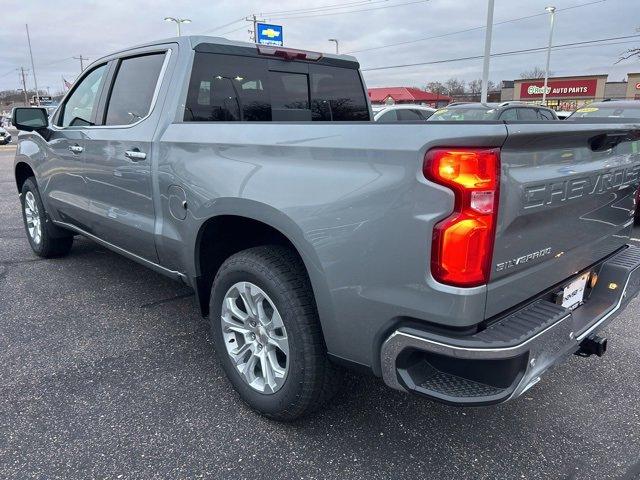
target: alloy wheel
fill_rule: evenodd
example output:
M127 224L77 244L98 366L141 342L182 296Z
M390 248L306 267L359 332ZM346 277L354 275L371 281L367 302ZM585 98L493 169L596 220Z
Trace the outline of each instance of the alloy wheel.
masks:
M283 385L287 376L289 365L289 346L287 333L280 314L271 298L258 286L250 282L238 282L228 290L223 300L221 317L222 331L228 355L243 380L252 388L260 393L269 394L277 392Z
M26 221L27 225L27 229L32 240L35 244L39 245L42 239L42 234L41 223L38 206L34 194L30 191L28 191L25 196L24 208Z

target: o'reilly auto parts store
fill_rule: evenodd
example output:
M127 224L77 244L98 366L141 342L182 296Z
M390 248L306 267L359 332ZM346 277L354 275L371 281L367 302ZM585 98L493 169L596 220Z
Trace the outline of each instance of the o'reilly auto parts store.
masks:
M608 75L575 76L569 77L554 77L548 79L547 87L546 104L556 110L572 111L590 102L607 98L614 99L640 99L640 73L629 73L627 81L615 82L607 82ZM543 95L544 79L519 79L511 82L507 81L502 82L501 101L515 100L536 103L540 103Z

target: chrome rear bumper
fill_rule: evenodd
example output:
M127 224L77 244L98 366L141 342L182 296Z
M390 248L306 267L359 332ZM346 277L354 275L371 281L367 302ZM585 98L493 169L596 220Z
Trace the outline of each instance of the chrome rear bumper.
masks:
M545 371L577 351L584 340L602 329L622 311L626 304L640 292L640 248L629 246L597 266L599 277L598 282L582 305L572 311L541 298L500 319L481 332L468 336L450 337L409 327L397 329L384 342L381 349L381 364L383 378L386 384L396 389L414 392L447 403L462 405L481 405L498 403L517 397L539 381Z

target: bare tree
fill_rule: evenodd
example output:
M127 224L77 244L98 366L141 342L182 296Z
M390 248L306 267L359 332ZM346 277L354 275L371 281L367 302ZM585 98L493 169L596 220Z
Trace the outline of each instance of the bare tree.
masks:
M482 79L475 79L467 82L467 91L472 95L477 95L481 93L482 89ZM498 89L498 84L488 79L488 91L494 91Z
M532 68L532 69L524 71L520 73L521 78L529 79L533 79L544 78L545 74L545 70L541 67L536 66ZM549 71L549 76L553 76L553 72Z
M480 79L476 79L469 81L467 85L469 93L474 96L480 94L482 89L482 80Z
M445 94L446 89L444 85L440 82L436 81L432 82L430 82L425 85L424 90L438 95L442 95Z
M459 96L464 94L465 86L465 81L459 79L453 78L448 79L444 84L445 88L445 92L452 97Z

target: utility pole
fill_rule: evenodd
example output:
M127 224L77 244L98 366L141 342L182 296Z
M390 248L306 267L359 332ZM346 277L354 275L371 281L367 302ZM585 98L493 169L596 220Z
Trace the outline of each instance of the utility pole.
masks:
M26 84L26 73L24 67L20 67L23 89L25 105L27 108L29 105L28 96Z
M257 34L257 23L266 21L264 20L258 20L256 15L254 14L249 17L244 18L247 21L252 22L253 26L252 30L248 30L249 35L250 33L250 38L254 43L258 43Z
M30 38L28 26L29 25L25 23L28 42L30 57L31 60L32 72L34 80L36 96L35 95L36 102L36 104L39 108L40 104L39 94L36 75L33 57Z
M85 60L89 60L89 58L81 56L83 55L81 54L77 57L71 57L80 61L80 72L81 74L84 70L84 65L83 61Z
M550 29L548 46L546 60L545 74L543 88L542 104L546 106L546 98L548 85L548 81L550 61L550 57L552 45L553 36L554 28L554 24L556 7L552 6L549 6L544 9L550 14Z
M488 0L487 21L486 28L484 52L484 56L481 91L481 102L486 104L488 95L488 88L489 66L491 47L493 22L494 4L494 0Z

